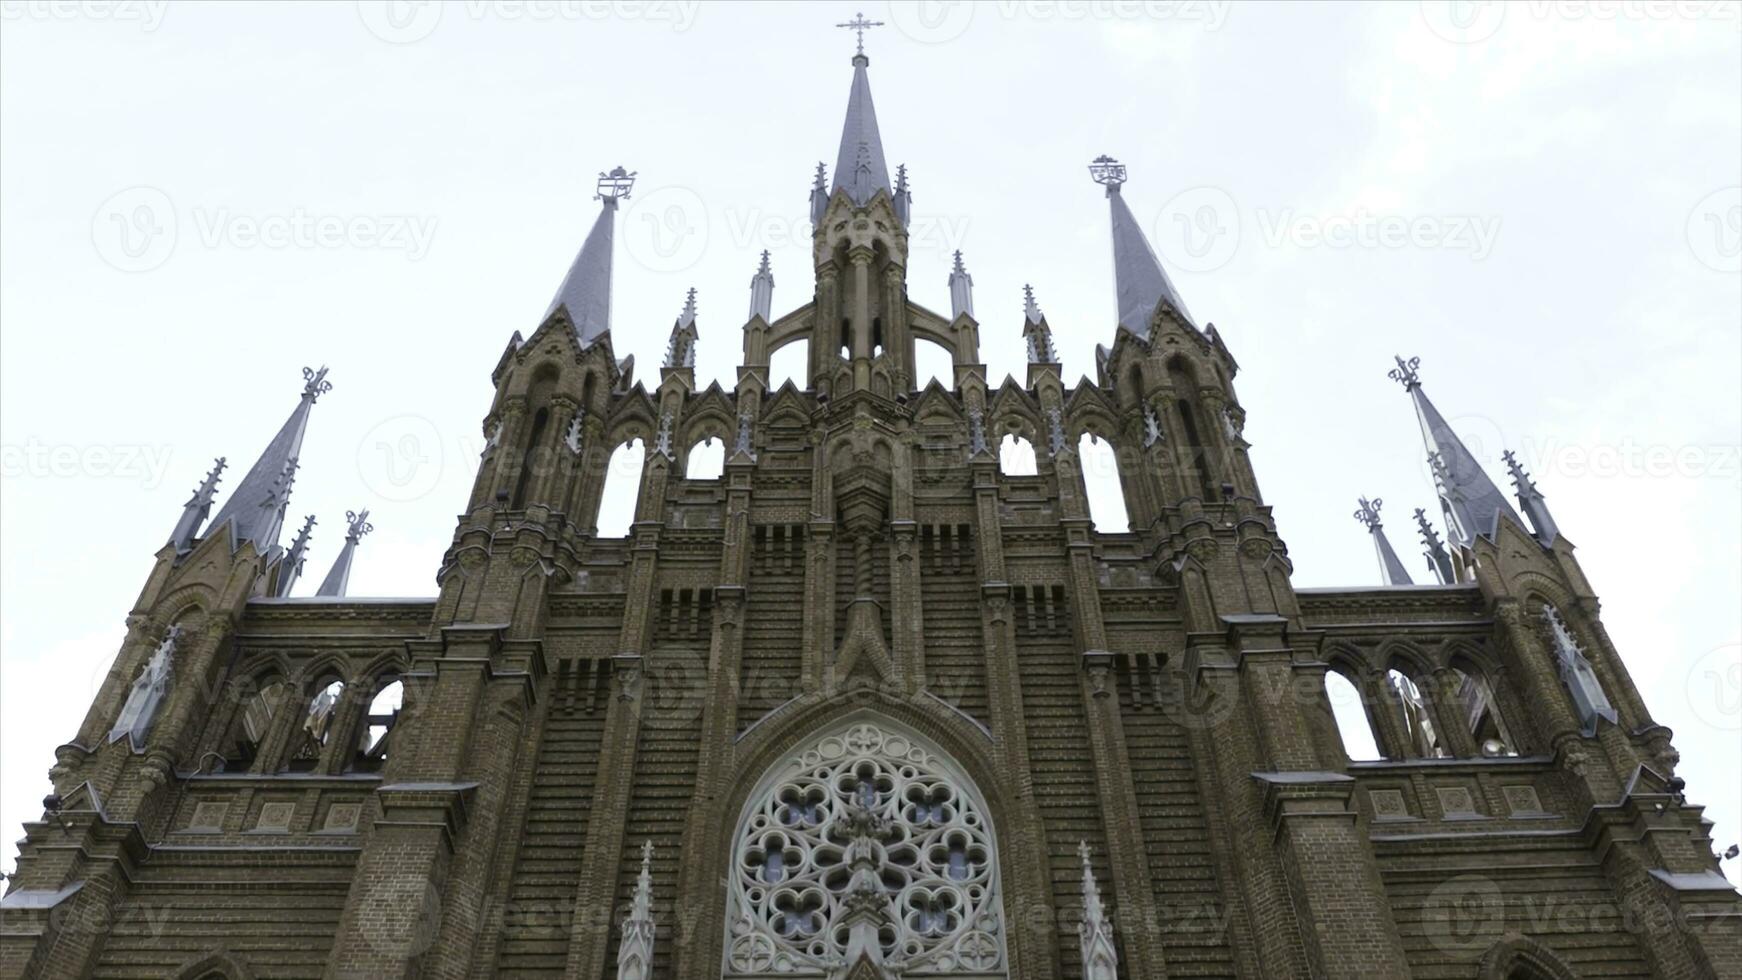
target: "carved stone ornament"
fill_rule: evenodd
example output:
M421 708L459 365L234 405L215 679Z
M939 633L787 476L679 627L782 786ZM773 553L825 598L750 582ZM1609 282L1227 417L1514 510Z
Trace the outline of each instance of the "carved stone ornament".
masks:
M912 738L861 720L805 744L763 780L737 830L729 879L728 934L722 973L727 978L780 974L802 977L856 976L869 967L869 976L1006 976L1006 961L995 847L985 807L953 765Z

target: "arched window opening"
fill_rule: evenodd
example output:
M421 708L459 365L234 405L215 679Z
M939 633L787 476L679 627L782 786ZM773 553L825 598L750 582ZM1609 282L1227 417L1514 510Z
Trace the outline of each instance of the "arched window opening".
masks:
M1457 682L1456 701L1461 721L1481 755L1489 758L1514 756L1518 754L1517 747L1500 713L1490 686L1482 673L1474 668L1468 671L1454 666L1453 674Z
M595 525L600 538L621 538L627 536L637 508L645 456L643 441L638 438L621 445L613 453L608 462Z
M1133 364L1128 374L1126 398L1126 405L1136 406L1141 403L1143 396L1143 375L1141 365Z
M1382 759L1383 755L1378 746L1364 700L1357 685L1340 671L1327 671L1325 679L1325 692L1345 755L1351 761L1370 761Z
M1111 443L1100 439L1092 433L1085 432L1078 440L1078 459L1082 470L1091 522L1095 529L1103 533L1125 533L1131 528L1115 451Z
M1178 400L1177 407L1186 439L1184 451L1189 457L1189 464L1198 482L1203 497L1207 500L1214 499L1214 482L1209 469L1207 452L1200 434L1191 403L1183 398Z
M810 388L809 371L809 340L798 340L785 345L771 355L769 365L769 391L777 390L789 380L799 389L804 390Z
M881 926L875 934L884 959L904 962L904 975L987 978L1008 976L999 879L991 815L970 780L936 748L877 719L861 718L807 741L776 763L750 796L735 833L728 873L728 938L721 975L727 978L836 975L853 946L853 919L869 905L878 909Z
M691 447L687 455L686 480L717 480L722 477L725 454L724 442L715 437L709 437Z
M1408 746L1409 756L1413 758L1443 758L1449 755L1434 725L1430 705L1415 681L1395 667L1386 673L1386 682L1399 725L1399 729Z
M1038 474L1035 452L1033 446L1028 440L1013 434L1005 436L1000 444L999 463L1000 473L1009 476L1034 476Z
M380 771L388 756L390 736L398 720L403 704L404 683L396 678L381 686L370 702L360 728L358 751L352 768L362 771Z
M286 767L292 771L311 771L317 767L333 730L337 709L345 688L344 682L336 677L328 677L315 685L313 694L308 702L293 738L293 748Z
M953 390L955 385L954 374L954 356L947 348L933 341L915 339L915 363L914 368L915 390L922 390L935 378L944 388Z
M872 344L874 356L882 353L884 346L883 321L880 317L873 317L872 324Z
M523 455L520 469L510 505L512 509L522 509L525 505L525 497L534 473L540 467L543 436L548 425L550 414L548 407L542 407L535 414Z
M232 732L223 754L225 771L242 771L250 767L257 758L271 731L273 721L283 708L289 689L282 679L276 675L268 675L262 678L249 680L239 685L234 693L244 706L232 725Z
M849 318L843 318L841 322L840 337L840 355L842 359L850 359L852 342L851 322Z

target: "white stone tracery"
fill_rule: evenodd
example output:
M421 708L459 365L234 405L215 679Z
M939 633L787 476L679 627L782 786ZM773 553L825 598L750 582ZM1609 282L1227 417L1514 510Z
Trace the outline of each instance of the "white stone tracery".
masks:
M754 792L734 836L723 974L728 977L1006 977L1006 959L995 845L988 812L968 779L939 751L877 719L843 722L776 766Z

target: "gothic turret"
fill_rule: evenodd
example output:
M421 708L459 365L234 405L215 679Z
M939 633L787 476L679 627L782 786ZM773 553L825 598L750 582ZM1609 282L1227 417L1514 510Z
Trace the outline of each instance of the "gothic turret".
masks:
M208 514L216 492L217 484L227 461L221 457L216 459L214 466L184 506L184 511L173 531L169 543L173 545L178 554L189 551L192 547L202 523Z
M688 290L685 304L671 330L663 365L666 369L693 369L695 362L695 349L697 340L696 319L696 291L693 287Z
M1122 197L1121 188L1126 179L1126 168L1110 156L1101 155L1089 167L1093 179L1105 187L1110 209L1118 325L1141 339L1148 339L1151 321L1158 307L1164 304L1190 323L1190 315L1143 233L1141 226Z
M1380 513L1383 501L1379 498L1368 499L1362 496L1358 501L1358 507L1353 516L1367 528L1373 541L1379 563L1383 585L1391 586L1414 584L1389 542L1383 530Z
M770 253L765 249L761 254L760 264L750 283L750 306L748 318L753 320L759 317L765 323L772 323L772 293L775 285L770 266Z
M612 259L614 232L614 216L620 199L628 199L636 174L619 166L599 175L596 198L601 201L601 210L544 316L546 320L560 308L565 309L583 346L589 345L610 330Z
M347 511L346 516L348 527L344 544L333 566L317 590L316 595L323 597L342 597L346 595L355 550L362 537L374 529L368 521L369 511L365 509L360 512Z
M294 478L311 408L320 395L331 389L331 383L325 380L327 367L318 369L303 368L305 385L297 406L259 458L248 471L210 525L207 534L224 533L227 524L233 546L238 547L244 542L252 542L260 554L276 547Z
M1502 454L1511 475L1520 507L1527 516L1539 542L1546 546L1550 546L1558 535L1558 528L1547 507L1545 499L1511 450Z
M1414 403L1443 509L1454 543L1468 547L1480 536L1491 538L1502 515L1519 523L1517 515L1474 457L1425 394L1416 371L1421 359L1395 357L1397 365L1387 376L1403 385Z
M303 569L308 544L316 518L312 514L306 516L304 525L298 531L279 569L277 583L272 594L281 598L289 596Z
M955 320L965 315L973 318L972 276L966 271L961 253L958 249L954 254L954 266L948 278L948 286L951 299L951 319Z
M1456 582L1456 573L1450 556L1437 532L1427 517L1424 509L1416 508L1414 513L1428 566L1440 584L1450 585Z

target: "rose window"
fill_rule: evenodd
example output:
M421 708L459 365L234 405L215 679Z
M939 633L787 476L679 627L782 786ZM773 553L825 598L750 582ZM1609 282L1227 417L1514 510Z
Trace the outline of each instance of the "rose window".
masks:
M754 795L736 836L729 882L730 906L725 971L728 976L828 976L845 966L850 952L874 943L883 963L905 976L1004 976L1004 945L992 829L982 804L958 769L915 739L863 721L814 741L778 766Z

